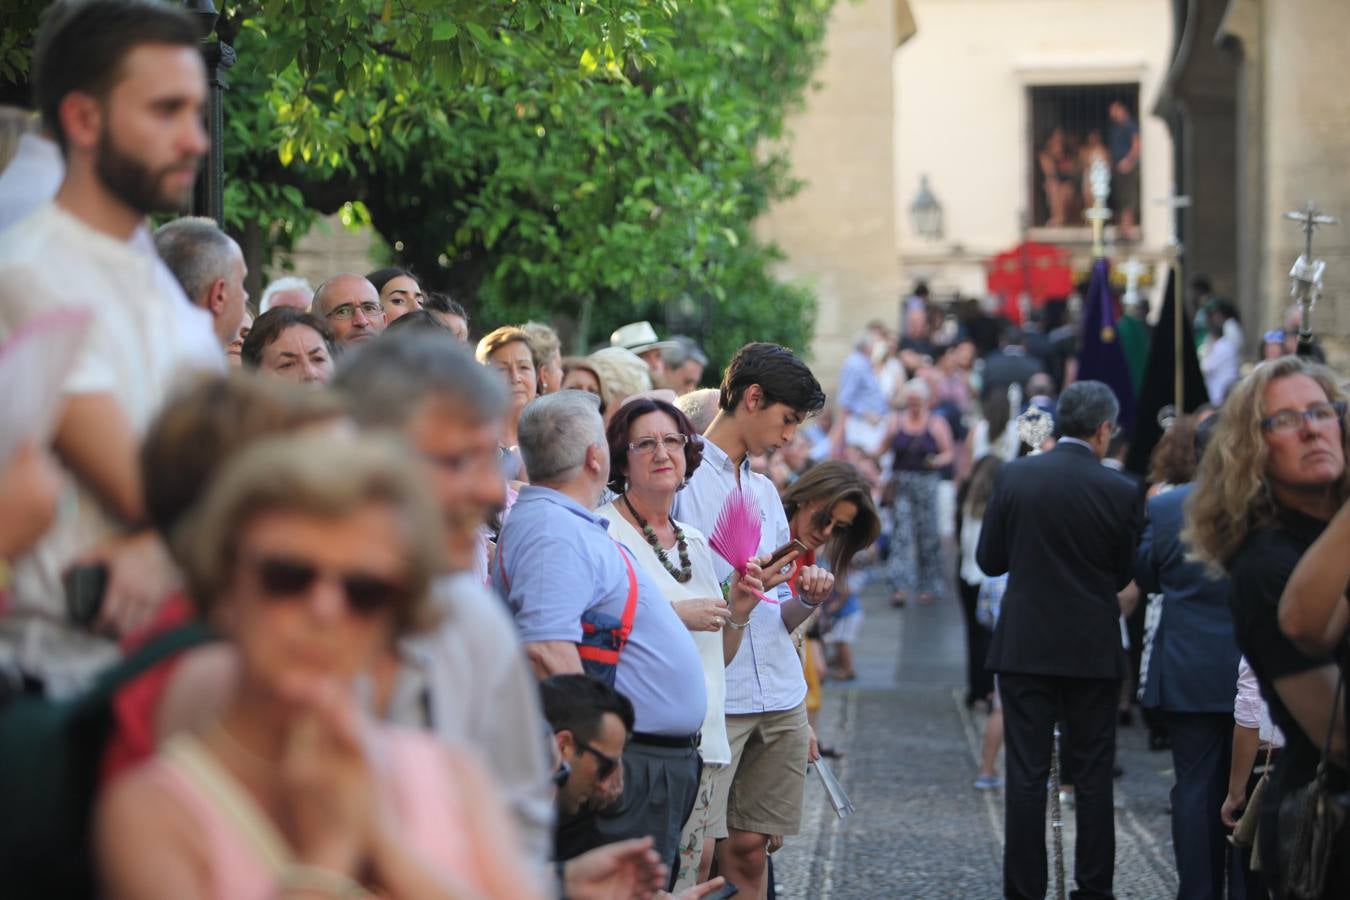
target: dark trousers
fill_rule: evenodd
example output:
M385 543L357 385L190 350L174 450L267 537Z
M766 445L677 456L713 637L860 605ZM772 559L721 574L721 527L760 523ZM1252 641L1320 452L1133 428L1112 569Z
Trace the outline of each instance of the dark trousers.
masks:
M999 689L1004 711L1006 794L1005 812L1004 895L1011 900L1044 900L1048 884L1046 840L1046 786L1050 768L1055 720L1062 722L1062 760L1075 776L1077 847L1073 870L1077 888L1069 895L1077 900L1108 900L1113 897L1114 852L1113 764L1120 681L999 673Z
M967 650L967 705L971 705L977 700L987 698L993 691L993 675L986 670L984 663L993 633L977 621L976 614L980 586L967 583L957 575L956 581L966 630Z
M1220 818L1220 809L1226 796L1231 757L1233 718L1230 714L1167 712L1165 718L1172 741L1172 755L1176 779L1171 792L1173 843L1179 882L1177 900L1223 900L1225 881L1226 830Z

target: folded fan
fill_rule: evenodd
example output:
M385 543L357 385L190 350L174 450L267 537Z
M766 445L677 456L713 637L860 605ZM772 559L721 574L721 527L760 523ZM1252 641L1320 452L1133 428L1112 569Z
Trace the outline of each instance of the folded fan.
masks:
M747 563L757 554L761 537L761 525L760 510L753 497L739 487L729 494L719 514L712 534L709 539L709 546L731 565L741 576L745 576ZM756 590L756 595L765 602L777 604L779 600Z

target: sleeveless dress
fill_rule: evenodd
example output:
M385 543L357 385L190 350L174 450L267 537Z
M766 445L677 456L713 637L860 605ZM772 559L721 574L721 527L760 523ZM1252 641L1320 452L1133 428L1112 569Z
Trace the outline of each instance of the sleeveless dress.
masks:
M281 833L238 782L193 735L180 735L170 740L159 755L146 764L141 774L181 803L203 832L211 883L208 896L220 900L270 900L276 896L278 874L292 859L292 853ZM401 828L405 848L469 886L486 891L488 883L479 869L480 862L469 846L463 823L473 815L450 773L443 747L433 738L418 732L382 726L377 732L377 752L386 776L383 781Z

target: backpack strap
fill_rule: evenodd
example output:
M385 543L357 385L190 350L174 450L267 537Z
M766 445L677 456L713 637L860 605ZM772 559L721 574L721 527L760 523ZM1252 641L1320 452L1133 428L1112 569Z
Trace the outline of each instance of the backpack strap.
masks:
M217 640L219 636L205 623L193 620L155 636L129 655L100 674L89 689L88 695L99 698L105 698L112 695L124 685L163 661L194 647Z
M615 540L615 544L624 562L627 570L628 592L618 631L618 648L612 650L580 644L577 645L578 654L582 659L617 666L622 651L625 647L632 630L639 598L639 588L636 571L628 553L619 542Z

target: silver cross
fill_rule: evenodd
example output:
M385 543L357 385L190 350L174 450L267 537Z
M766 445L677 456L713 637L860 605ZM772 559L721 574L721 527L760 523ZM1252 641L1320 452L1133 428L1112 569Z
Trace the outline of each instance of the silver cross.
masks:
M1300 344L1310 344L1312 339L1311 314L1322 294L1326 262L1312 258L1312 243L1315 230L1318 226L1339 224L1337 218L1319 213L1315 204L1309 202L1303 210L1285 213L1284 218L1300 223L1305 237L1305 251L1295 262L1290 272L1291 284L1291 296L1298 302L1300 309L1299 340Z
M1140 278L1147 270L1148 266L1132 256L1119 268L1126 277L1126 289L1123 299L1123 304L1127 307L1140 301L1138 289Z
M1156 205L1167 206L1171 212L1170 221L1170 231L1167 246L1178 258L1182 252L1182 246L1179 234L1180 210L1191 207L1191 198L1187 195L1172 195L1155 201Z

